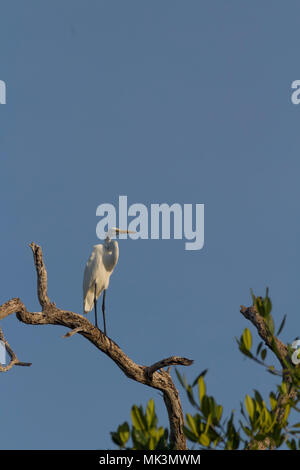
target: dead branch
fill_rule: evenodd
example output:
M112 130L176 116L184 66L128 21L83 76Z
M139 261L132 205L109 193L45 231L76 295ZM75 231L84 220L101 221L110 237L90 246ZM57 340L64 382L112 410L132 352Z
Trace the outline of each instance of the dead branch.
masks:
M73 331L68 332L64 335L61 337L66 338L67 338L72 336L81 331L82 331L81 328L82 327L79 327L72 330Z
M37 274L37 290L39 302L42 308L42 312L29 312L21 300L17 298L12 299L0 306L0 320L14 313L21 322L32 325L60 325L72 330L64 336L66 337L71 336L76 333L84 337L98 349L110 357L123 372L129 378L153 388L162 391L164 400L168 413L170 428L170 441L174 448L180 450L187 449L186 440L183 430L184 418L180 398L177 390L169 373L163 370L158 372L159 368L175 364L190 365L193 361L175 356L158 362L149 367L135 363L132 359L128 357L118 345L101 331L90 323L86 317L73 312L60 309L53 303L51 303L47 293L47 273L43 258L41 247L33 242L30 246L33 252L34 262ZM13 356L15 365L25 365L27 364L21 363Z
M14 365L19 366L31 366L31 363L28 363L19 361L16 355L5 338L2 330L0 326L0 340L3 344L7 352L10 357L10 361L8 365L4 366L0 363L0 372L6 372L11 369Z
M167 371L169 374L170 366L175 365L183 365L187 366L193 364L193 360L192 360L185 358L174 356L158 361L151 366L146 368L145 372L150 379L155 371L160 370L165 367L169 367Z

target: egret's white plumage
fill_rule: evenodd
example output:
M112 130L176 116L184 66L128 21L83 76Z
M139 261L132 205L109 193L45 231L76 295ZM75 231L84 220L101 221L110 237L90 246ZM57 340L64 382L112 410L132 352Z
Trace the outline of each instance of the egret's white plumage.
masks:
M94 245L92 253L86 265L84 273L83 288L84 309L84 313L90 312L94 306L95 294L96 291L96 300L98 299L104 289L107 289L112 272L118 261L119 255L119 249L117 241L111 240L108 236L103 244Z
M114 234L123 233L133 233L127 230L121 230L117 228L113 228L108 231L107 236L103 244L94 245L92 253L85 267L83 283L83 309L85 314L91 311L94 306L95 310L95 324L97 327L97 300L103 291L103 299L102 308L104 324L104 332L106 335L105 314L105 294L109 284L110 277L118 261L119 255L118 241L111 239Z

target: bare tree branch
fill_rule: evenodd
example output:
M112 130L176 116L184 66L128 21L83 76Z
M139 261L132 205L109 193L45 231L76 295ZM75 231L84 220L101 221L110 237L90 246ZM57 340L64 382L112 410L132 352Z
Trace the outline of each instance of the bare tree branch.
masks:
M189 359L175 356L174 356L161 360L146 368L146 373L147 375L150 380L154 372L161 369L165 367L168 367L168 371L169 373L170 366L173 365L183 365L187 366L192 365L194 361Z
M132 359L128 357L118 345L101 331L90 323L86 317L73 312L60 309L56 307L55 303L51 303L47 293L47 272L43 259L42 248L32 242L30 246L32 250L37 274L37 288L38 296L42 309L40 313L27 311L25 306L20 299L16 298L12 299L0 306L0 320L14 313L21 322L32 325L60 325L68 328L73 331L66 334L65 337L71 336L76 333L84 337L100 350L110 357L123 372L129 378L153 388L160 390L163 394L164 401L167 409L170 426L170 441L175 449L183 450L187 448L185 436L183 432L183 428L184 420L180 398L177 390L169 373L163 370L159 373L156 369L175 364L190 365L193 361L175 356L158 362L149 367L135 363Z
M4 367L0 362L0 372L6 372L11 369L14 365L19 366L31 366L31 363L28 363L19 361L16 355L5 338L2 330L0 326L0 340L3 344L7 352L10 357L10 361L8 365Z
M46 268L44 264L43 258L42 251L41 247L40 247L33 242L29 245L31 248L33 253L34 259L37 275L37 288L39 301L42 308L44 309L50 304L50 300L47 294L47 273Z
M61 337L66 338L67 338L72 336L81 331L82 331L81 327L77 327L79 328L76 328L71 331L66 333L66 334Z

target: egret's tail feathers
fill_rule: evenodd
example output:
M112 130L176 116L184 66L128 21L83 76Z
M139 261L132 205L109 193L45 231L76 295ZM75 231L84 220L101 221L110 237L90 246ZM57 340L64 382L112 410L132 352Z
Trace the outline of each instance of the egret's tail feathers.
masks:
M94 305L94 293L91 289L87 294L84 300L84 306L83 304L85 314L91 311Z

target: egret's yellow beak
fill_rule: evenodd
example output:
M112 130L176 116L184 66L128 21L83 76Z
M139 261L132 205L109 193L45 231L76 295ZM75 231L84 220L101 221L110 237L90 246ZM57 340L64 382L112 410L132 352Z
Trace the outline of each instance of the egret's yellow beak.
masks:
M135 233L137 232L126 230L124 230L114 227L111 229L113 230L117 233Z

